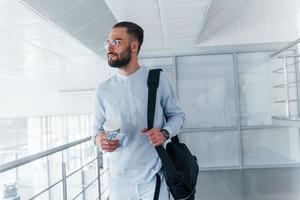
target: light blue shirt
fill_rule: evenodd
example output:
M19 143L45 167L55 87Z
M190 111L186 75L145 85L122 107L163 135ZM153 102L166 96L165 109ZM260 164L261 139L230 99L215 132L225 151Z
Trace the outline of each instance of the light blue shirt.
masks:
M109 158L110 176L119 180L132 183L144 183L149 181L161 168L161 163L157 153L154 147L150 142L146 134L142 133L142 129L147 127L147 109L148 93L147 80L149 70L141 66L136 72L128 76L118 73L100 84L96 91L95 102L94 125L94 131L93 138L98 134L104 130L103 125L106 120L114 121L117 117L120 121L120 132L126 135L122 146L115 151L107 154ZM169 81L163 71L160 76L160 83L157 91L155 117L154 122L154 127L159 129L163 128L169 131L171 137L177 135L182 127L185 119L185 114L179 106ZM166 116L166 123L163 116Z

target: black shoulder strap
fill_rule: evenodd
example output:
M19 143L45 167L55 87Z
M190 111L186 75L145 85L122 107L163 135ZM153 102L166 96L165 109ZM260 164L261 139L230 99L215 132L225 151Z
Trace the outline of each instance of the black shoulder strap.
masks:
M161 69L151 69L153 70L149 70L147 85L148 85L148 104L147 117L148 129L149 131L153 127L155 111L156 101L157 89L159 85L160 73L163 70ZM176 134L176 136L171 138L171 141L175 143L179 143L179 138Z
M153 128L154 119L156 102L156 96L157 90L159 83L161 69L151 69L153 70L149 70L147 85L148 85L148 104L147 117L148 129L149 131L152 127Z
M147 85L148 85L148 100L147 117L148 129L149 131L152 127L153 129L155 110L156 102L156 98L157 90L159 83L161 69L151 69L153 70L149 70ZM160 188L161 182L160 177L157 173L156 175L156 183L154 195L153 200L158 200L159 198Z
M156 177L156 184L155 189L154 196L153 200L159 200L160 187L161 183L161 179L159 174L157 172Z

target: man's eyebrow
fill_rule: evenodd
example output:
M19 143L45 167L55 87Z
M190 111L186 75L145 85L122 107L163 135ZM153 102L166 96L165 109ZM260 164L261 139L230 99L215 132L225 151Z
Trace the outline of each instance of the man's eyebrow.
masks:
M121 38L112 38L114 39L110 39L113 40L125 40ZM108 38L107 41L110 41Z

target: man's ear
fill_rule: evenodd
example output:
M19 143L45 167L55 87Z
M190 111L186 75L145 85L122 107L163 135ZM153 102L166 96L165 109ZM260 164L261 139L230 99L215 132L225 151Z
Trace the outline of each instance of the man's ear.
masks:
M132 52L136 52L137 54L139 46L138 40L137 42L136 40L132 42L131 45L131 50Z

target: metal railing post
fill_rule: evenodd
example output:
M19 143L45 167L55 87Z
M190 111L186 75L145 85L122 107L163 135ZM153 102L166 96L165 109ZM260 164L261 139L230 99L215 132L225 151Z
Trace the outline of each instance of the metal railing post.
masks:
M98 187L98 200L101 200L101 184L100 173L100 169L104 168L103 167L103 156L102 152L97 149L97 171Z
M51 182L50 177L51 177L50 172L50 163L49 156L47 156L46 161L47 165L46 169L47 167L47 182L49 188L51 186ZM51 191L50 189L48 192L48 194L49 200L52 200Z
M15 172L16 176L16 180L19 181L19 172L18 167L14 168L17 170ZM15 160L18 160L18 154L16 151L15 156Z
M288 79L288 72L287 65L288 63L286 55L284 58L283 70L284 80L285 96L285 105L286 115L289 119L291 117L290 108L289 90Z
M66 164L63 160L62 165L62 178L63 194L63 200L67 200L67 189L66 174Z
M85 192L84 190L86 186L85 177L84 170L82 169L80 170L81 174L81 186L83 191L82 196L82 200L85 200L86 198ZM80 153L80 164L82 167L83 163L83 153L81 148Z

